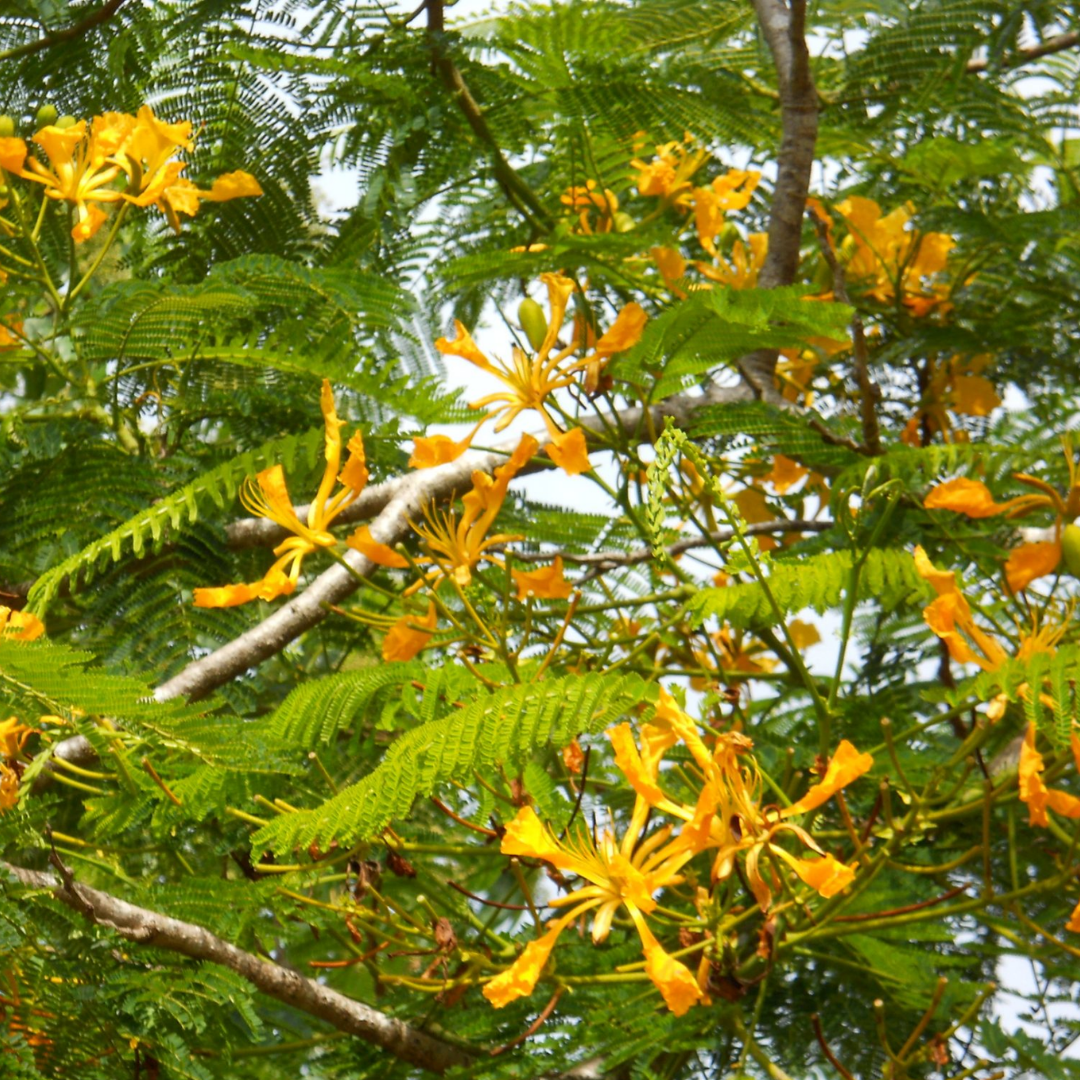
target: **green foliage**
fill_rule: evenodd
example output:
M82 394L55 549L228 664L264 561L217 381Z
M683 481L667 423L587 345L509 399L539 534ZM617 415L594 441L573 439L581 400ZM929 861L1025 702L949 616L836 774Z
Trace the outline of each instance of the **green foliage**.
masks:
M809 607L821 614L841 603L855 558L850 551L840 551L787 560L771 560L767 582L747 582L700 590L689 603L697 624L711 617L738 627L769 625L774 617L770 597L782 613L793 613ZM923 585L915 570L910 552L892 549L873 549L865 554L860 575L859 599L875 599L886 612L904 601L910 601L922 594Z
M649 697L649 686L636 676L604 676L593 674L519 685L499 690L416 728L397 740L377 767L356 784L345 789L319 808L283 815L255 835L254 844L284 852L315 843L325 846L333 841L349 845L378 835L391 821L406 816L418 796L434 792L441 783L470 781L475 770L487 771L497 764L517 771L539 747L564 745L578 734L598 732Z

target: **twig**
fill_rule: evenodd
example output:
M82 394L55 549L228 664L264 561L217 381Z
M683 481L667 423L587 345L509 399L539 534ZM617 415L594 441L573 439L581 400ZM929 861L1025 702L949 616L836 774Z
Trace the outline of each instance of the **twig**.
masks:
M72 26L56 31L47 33L41 38L10 49L0 54L0 62L11 60L36 53L59 43L80 37L95 27L106 22L116 13L126 0L109 0L102 7Z
M504 910L521 911L529 910L528 905L521 905L495 901L481 896L469 891L459 884L452 880L448 880L447 883L451 888L471 899L489 906Z
M815 1036L826 1058L841 1075L844 1080L856 1080L852 1073L840 1063L826 1041L824 1035L818 1013L813 1013L810 1017Z
M876 405L880 397L880 388L870 378L869 355L863 322L857 311L853 311L851 322L855 373L858 388L864 445L861 452L873 456L880 456L883 452L876 410ZM833 275L833 293L841 303L853 307L846 285L846 278L830 242L827 223L815 214L812 215L822 253Z
M534 1022L523 1033L512 1040L490 1051L490 1056L497 1056L520 1044L537 1032L542 1025L551 1015L567 987L559 986Z

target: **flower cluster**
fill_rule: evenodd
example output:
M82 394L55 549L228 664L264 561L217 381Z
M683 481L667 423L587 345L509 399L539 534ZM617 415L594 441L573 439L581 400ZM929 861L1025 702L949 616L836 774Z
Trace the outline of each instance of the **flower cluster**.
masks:
M94 236L108 217L103 206L116 203L158 208L177 232L181 231L179 215L193 216L203 201L221 202L239 197L261 195L263 190L252 175L238 170L219 177L206 190L181 175L187 166L177 155L194 150L191 121L169 124L156 117L150 105L143 105L136 116L112 111L96 116L89 122L65 118L40 128L31 139L44 153L44 161L31 154L25 140L14 136L0 138L0 168L6 181L16 177L42 185L46 198L70 204L75 211L71 235L78 244Z
M16 806L19 795L19 776L21 768L17 763L27 740L35 730L23 724L15 717L10 717L0 723L0 814Z
M578 286L570 278L558 273L545 273L540 277L548 292L549 316L538 310L532 356L519 345L512 347L512 362L492 361L480 350L461 321L455 322L455 338L440 338L435 344L440 353L464 359L497 378L507 388L471 403L471 409L487 410L485 419L495 419L494 431L502 431L522 412L533 410L542 418L551 440L546 450L553 461L572 476L590 469L584 432L579 428L564 429L556 422L546 402L554 391L574 384L580 371L585 370L585 389L590 392L599 388L603 368L613 355L628 349L639 340L647 318L643 310L635 301L623 306L611 327L593 342L583 320L575 318L569 343L563 344L560 340L570 298ZM454 459L445 453L437 454L421 438L415 458L436 463ZM448 445L460 454L467 447L467 443ZM445 440L439 447L449 449Z
M536 858L582 879L585 884L549 902L552 907L570 909L547 925L544 935L529 944L513 965L486 983L483 994L498 1008L533 991L561 932L578 917L593 910L592 939L599 943L607 937L618 909L625 908L641 940L646 972L677 1016L706 998L707 960L696 974L662 948L646 918L658 909L656 894L683 882L682 869L701 852L713 852L712 881L729 878L741 858L744 875L762 912L769 910L784 865L822 897L832 897L855 879L855 869L824 852L808 832L788 819L813 811L872 767L872 758L842 740L819 782L794 804L782 809L762 803L762 783L749 738L737 732L716 734L711 749L692 720L662 688L653 721L642 725L637 739L628 722L608 730L617 765L636 794L633 811L621 841L611 827L594 836L583 830L560 841L527 805L507 827L500 849L506 854ZM701 784L696 800L687 803L666 792L661 771L664 754L678 742L690 752ZM794 856L780 841L790 836L818 858ZM647 834L655 810L671 821Z

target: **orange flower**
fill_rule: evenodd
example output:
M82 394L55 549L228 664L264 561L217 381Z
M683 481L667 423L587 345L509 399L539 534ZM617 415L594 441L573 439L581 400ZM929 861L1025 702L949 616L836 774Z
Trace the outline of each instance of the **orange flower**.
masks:
M710 156L706 150L690 150L688 146L674 141L655 147L655 156L650 163L635 158L630 164L639 171L638 190L641 195L659 197L674 206L684 209L688 208L692 200L692 189L691 178ZM691 143L688 135L684 143Z
M938 597L923 611L924 618L931 630L946 643L950 656L958 662L974 662L985 670L996 670L1007 658L1007 654L999 643L975 624L970 607L956 584L954 572L940 570L934 567L922 547L917 545L914 552L916 570L933 588Z
M873 759L869 753L861 753L846 739L841 741L826 770L825 774L820 782L812 786L800 800L783 810L781 816L786 817L806 813L818 808L839 791L863 775L872 767Z
M317 492L309 507L306 523L301 522L294 509L288 492L282 467L276 465L257 474L254 484L247 478L240 490L241 502L250 513L271 520L292 534L274 549L277 559L260 581L250 584L238 584L215 588L194 589L194 606L211 608L236 606L257 598L268 601L294 592L304 557L318 550L336 547L337 540L328 530L337 516L357 499L366 485L368 477L362 439L358 431L348 442L349 457L342 469L340 465L342 447L340 430L344 423L337 416L329 380L324 380L320 400L325 426L325 470ZM336 483L343 485L336 494L332 494Z
M1080 818L1080 799L1064 791L1046 788L1041 776L1045 767L1043 757L1035 748L1036 730L1034 724L1029 724L1022 746L1018 770L1019 797L1029 808L1029 824L1048 827L1047 808L1067 818ZM1078 771L1080 769L1080 740L1073 734L1072 748Z
M28 151L26 144L23 139L15 137L2 137L0 141L0 169L13 174L21 174Z
M489 553L490 549L520 538L505 534L487 535L504 501L510 481L537 451L538 443L531 435L524 435L517 448L504 465L496 469L493 477L479 471L473 473L473 490L462 498L463 511L459 521L452 511L425 510L426 526L414 526L429 554L422 560L435 564L429 572L406 590L406 595L413 593L426 583L436 588L447 578L451 578L461 586L470 584L473 569L484 559L502 567L502 559Z
M696 266L705 277L734 289L756 288L759 275L767 256L768 246L768 235L764 233L754 233L749 236L746 244L741 238L734 241L730 262L717 254L715 263L697 262Z
M585 829L561 842L540 822L532 808L525 805L508 825L500 849L505 854L538 858L585 880L584 885L549 902L550 906L571 908L567 914L551 923L542 938L530 944L510 968L485 985L483 993L497 1008L532 992L561 931L586 911L594 910L591 939L598 944L608 937L617 909L625 907L638 930L646 960L646 971L673 1012L680 1016L704 997L691 971L664 951L645 922L645 915L656 909L655 892L682 882L680 870L693 854L671 838L671 828L665 827L642 839L650 811L647 802L639 797L621 843L608 828L595 839Z
M512 571L512 577L518 589L517 600L524 600L530 595L538 599L566 599L572 591L572 584L565 579L563 571L563 561L561 556L557 556L550 566L544 566L532 571Z
M568 431L558 433L545 448L548 455L563 471L572 476L587 472L592 468L588 455L587 442L584 432L581 428L573 428Z
M925 507L949 509L973 518L980 518L1001 514L1013 519L1040 510L1048 510L1055 514L1054 540L1023 544L1012 550L1005 565L1006 581L1012 592L1023 591L1034 580L1055 572L1062 559L1061 534L1063 525L1080 515L1080 485L1070 439L1062 439L1068 471L1068 489L1064 496L1043 480L1025 473L1014 473L1014 479L1039 492L1020 496L1000 504L995 501L983 482L960 478L935 486L924 501Z
M668 247L652 247L650 253L664 281L665 285L681 298L686 295L683 291L675 288L673 284L685 275L688 261L676 250Z
M619 201L615 193L608 189L600 190L596 180L590 179L583 185L573 185L559 198L563 204L579 212L579 231L585 235L611 232L616 228L615 217L619 209Z
M585 754L576 736L562 751L562 756L564 763L569 771L574 774L581 774L585 759Z
M427 646L437 626L437 616L434 603L430 601L426 616L422 619L406 614L390 627L384 639L382 650L383 659L388 662L407 661L411 660Z
M783 495L802 479L810 474L809 470L786 456L778 454L774 456L772 470L761 478L763 482L771 483L777 493Z
M12 640L28 642L35 640L44 634L45 628L41 621L32 613L25 611L15 611L0 604L0 638L6 637Z
M0 350L20 348L23 344L21 337L23 333L23 322L10 315L0 319ZM0 277L0 281L5 280Z

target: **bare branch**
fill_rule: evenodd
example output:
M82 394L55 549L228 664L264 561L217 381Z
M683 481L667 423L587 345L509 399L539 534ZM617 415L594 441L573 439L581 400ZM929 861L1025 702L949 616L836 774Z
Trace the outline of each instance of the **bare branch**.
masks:
M194 959L221 965L238 974L268 996L326 1022L338 1030L351 1034L414 1066L437 1074L472 1063L472 1057L460 1048L365 1005L296 972L231 945L201 926L181 921L129 903L112 895L47 873L4 864L0 865L26 887L50 890L58 900L88 918L94 924L114 931L128 941L174 952Z
M79 22L64 29L47 33L37 40L14 47L0 54L0 61L7 61L31 55L65 41L72 40L82 36L97 26L107 22L127 0L109 0L102 7Z
M1014 54L1002 57L994 63L987 59L971 60L967 63L965 70L967 74L978 74L994 68L1008 69L1017 67L1049 55L1063 51L1080 45L1080 32L1073 31L1051 37L1035 46L1019 50Z

